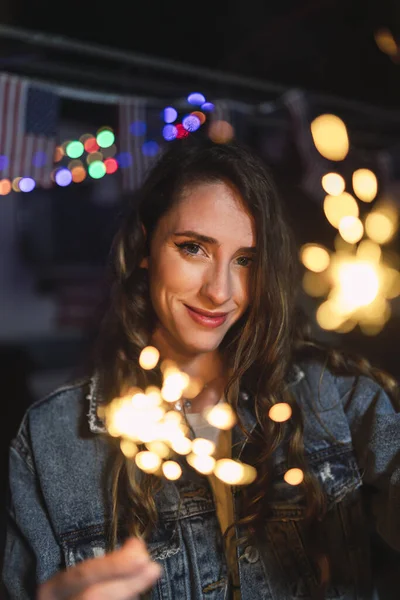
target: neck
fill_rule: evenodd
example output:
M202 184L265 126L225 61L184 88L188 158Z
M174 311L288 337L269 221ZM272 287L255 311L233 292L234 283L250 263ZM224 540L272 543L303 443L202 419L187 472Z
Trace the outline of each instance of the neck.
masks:
M217 379L223 378L225 374L223 359L218 350L203 353L189 354L183 352L179 349L173 347L164 340L162 335L156 331L153 336L152 342L160 352L161 360L168 359L174 361L180 370L186 373L191 377L198 378L206 385Z

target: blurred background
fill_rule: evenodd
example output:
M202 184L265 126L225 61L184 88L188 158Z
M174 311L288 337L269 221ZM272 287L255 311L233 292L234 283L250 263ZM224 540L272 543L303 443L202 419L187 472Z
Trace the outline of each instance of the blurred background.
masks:
M303 267L303 289L300 301L319 340L358 352L399 379L400 292L398 219L400 203L400 3L396 0L283 0L276 2L249 0L244 4L221 1L213 4L157 1L128 5L119 1L102 5L19 0L2 0L0 16L0 342L3 413L1 424L2 496L6 489L8 446L28 405L82 372L97 325L106 286L104 267L124 203L134 194L148 168L173 138L203 134L222 144L234 136L255 148L274 172L294 230Z

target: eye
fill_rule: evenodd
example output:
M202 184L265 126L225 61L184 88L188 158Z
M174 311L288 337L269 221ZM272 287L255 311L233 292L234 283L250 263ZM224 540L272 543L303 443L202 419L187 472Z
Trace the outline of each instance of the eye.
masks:
M237 263L241 266L246 267L250 266L253 261L253 259L249 257L245 256L244 256L237 258Z
M191 242L184 242L180 244L174 244L185 253L191 255L197 255L201 249L201 248L198 244Z

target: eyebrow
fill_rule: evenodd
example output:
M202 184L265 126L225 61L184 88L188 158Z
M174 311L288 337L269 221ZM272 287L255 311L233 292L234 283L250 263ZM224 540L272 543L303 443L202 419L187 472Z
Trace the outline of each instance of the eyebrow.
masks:
M219 245L219 241L212 237L204 235L192 230L187 230L180 232L176 232L172 235L179 237L189 237L198 241L206 244L210 244ZM254 254L256 253L256 247L243 247L238 249L238 251L251 253Z

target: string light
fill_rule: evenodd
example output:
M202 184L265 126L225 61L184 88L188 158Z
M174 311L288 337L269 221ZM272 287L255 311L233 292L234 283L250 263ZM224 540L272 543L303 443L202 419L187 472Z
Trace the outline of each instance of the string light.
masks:
M343 160L347 155L349 148L349 141L346 127L343 121L335 115L329 114L324 114L313 120L311 124L311 131L315 146L322 156L330 160L339 161Z

